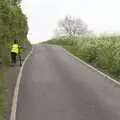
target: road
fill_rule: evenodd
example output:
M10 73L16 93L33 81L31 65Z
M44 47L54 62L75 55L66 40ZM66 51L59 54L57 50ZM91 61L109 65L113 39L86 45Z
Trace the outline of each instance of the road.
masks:
M24 68L23 73L21 80L20 88L17 107L16 120L120 120L120 87L109 80L105 78L95 71L89 68L76 60L71 56L63 49L61 47L49 45L37 45L34 50L32 55L28 60Z

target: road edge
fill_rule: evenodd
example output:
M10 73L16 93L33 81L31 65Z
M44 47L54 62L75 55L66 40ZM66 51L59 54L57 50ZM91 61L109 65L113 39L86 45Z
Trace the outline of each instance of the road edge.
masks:
M17 78L16 85L14 91L14 95L12 101L12 105L11 109L10 120L16 120L16 116L17 104L18 100L19 88L22 75L22 72L24 68L24 66L26 63L26 62L30 56L31 56L33 52L33 47L32 49L23 62L22 66L21 67Z
M73 57L78 61L84 65L90 68L91 69L92 69L97 72L104 77L110 80L116 84L120 86L120 82L119 82L106 74L100 71L94 67L85 62L76 56L71 53L67 50L61 46L59 47L62 47L67 53L68 54Z

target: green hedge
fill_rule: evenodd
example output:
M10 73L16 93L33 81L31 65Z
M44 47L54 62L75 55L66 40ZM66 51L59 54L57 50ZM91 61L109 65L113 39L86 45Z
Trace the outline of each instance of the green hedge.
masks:
M90 36L74 37L70 39L70 38L63 37L55 38L49 41L46 43L55 44L61 45L67 49L75 55L87 62L100 69L104 71L118 79L120 78L120 36L110 35L112 36Z
M31 46L30 43L27 38L28 29L27 18L23 13L21 9L19 4L20 0L0 0L0 59L1 57L3 62L2 67L0 64L0 120L2 120L3 115L3 111L4 107L6 93L5 90L3 78L3 68L8 65L9 61L9 59L8 54L9 50L8 48L15 39L19 40L19 42L25 46L24 53L28 51L28 50Z
M20 43L28 44L27 36L28 30L27 20L26 16L22 13L22 11L18 4L13 4L9 2L6 0L4 1L0 1L0 56L2 56L4 63L5 66L8 62L8 49L9 43L10 45L13 41L13 40L17 39L21 42Z

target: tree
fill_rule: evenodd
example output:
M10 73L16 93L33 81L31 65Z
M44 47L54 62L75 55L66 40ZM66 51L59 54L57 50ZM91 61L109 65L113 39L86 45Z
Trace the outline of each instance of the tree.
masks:
M59 21L58 24L58 29L55 30L57 34L71 36L77 36L84 35L88 33L88 29L87 26L81 19L77 18L73 18L70 16L66 16L64 19Z
M23 13L21 8L19 4L20 0L0 0L0 55L3 59L4 60L4 64L6 64L8 59L8 58L7 54L4 54L9 52L8 46L16 39L18 39L20 43L27 47L28 44L29 46L29 43L27 37L28 29L27 18ZM15 2L16 4L12 3Z
M14 5L19 5L20 4L22 0L5 0L8 2Z

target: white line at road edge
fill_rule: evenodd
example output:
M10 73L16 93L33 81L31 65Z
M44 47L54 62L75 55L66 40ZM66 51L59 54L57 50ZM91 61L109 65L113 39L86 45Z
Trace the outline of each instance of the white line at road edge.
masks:
M94 67L88 64L79 58L75 56L64 48L62 47L69 55L73 57L81 63L86 66L92 69L97 72L101 75L107 78L116 84L120 86L120 82L119 82L116 80L112 78L104 73L100 71Z
M15 87L14 94L12 102L11 112L10 116L10 120L16 120L16 112L17 108L18 96L19 91L20 81L22 76L22 72L25 64L31 54L32 54L33 50L33 48L31 51L25 59L23 63L21 68L20 69L17 79L16 86Z

